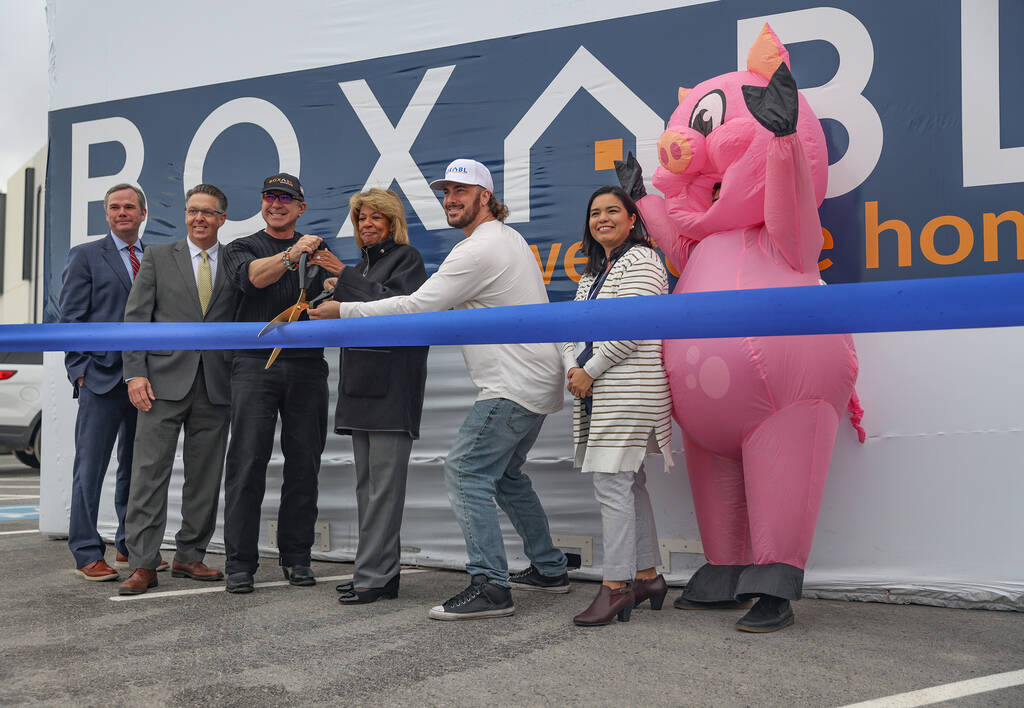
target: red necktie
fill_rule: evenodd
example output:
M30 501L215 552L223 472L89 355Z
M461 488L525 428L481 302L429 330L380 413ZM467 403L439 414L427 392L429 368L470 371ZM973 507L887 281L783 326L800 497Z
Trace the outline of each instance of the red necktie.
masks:
M137 274L140 266L140 262L135 252L135 247L132 243L127 246L129 253L130 264L132 269L132 275L133 281Z

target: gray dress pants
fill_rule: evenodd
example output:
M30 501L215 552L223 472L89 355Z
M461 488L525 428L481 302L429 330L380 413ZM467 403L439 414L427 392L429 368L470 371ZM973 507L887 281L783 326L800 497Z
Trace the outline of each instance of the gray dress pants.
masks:
M646 569L660 565L661 558L651 501L646 488L646 477L643 465L635 472L622 471L615 473L592 472L595 496L601 507L603 546L603 579L611 581L633 581L637 569Z
M166 526L168 488L180 430L184 427L185 435L183 447L184 481L182 492L182 526L175 536L177 560L188 563L204 560L207 545L215 529L230 416L230 406L210 403L201 366L190 391L181 401L153 400L151 411L139 412L135 443L131 485L125 522L130 568L155 569L161 560L160 549Z
M405 501L408 466L413 441L408 433L352 430L352 439L356 470L356 492L358 511L359 535L353 583L356 588L380 588L400 572L401 541L400 534Z

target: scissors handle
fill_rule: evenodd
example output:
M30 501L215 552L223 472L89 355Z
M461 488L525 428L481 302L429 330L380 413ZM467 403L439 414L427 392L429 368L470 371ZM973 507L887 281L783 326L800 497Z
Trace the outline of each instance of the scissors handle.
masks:
M307 269L308 253L304 252L299 256L299 284L300 290L304 291L308 289L308 285L314 281L320 270L319 266L313 265Z
M333 288L323 290L318 296L317 296L308 302L310 309L317 307L320 303L329 299L333 296L335 289Z

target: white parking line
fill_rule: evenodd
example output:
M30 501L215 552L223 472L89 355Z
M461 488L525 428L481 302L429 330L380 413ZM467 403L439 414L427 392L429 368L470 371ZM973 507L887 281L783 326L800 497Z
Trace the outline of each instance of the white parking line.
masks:
M215 587L205 587L187 590L163 591L153 591L138 595L121 596L117 595L107 599L117 602L135 600L186 596L222 592L226 592L224 583L211 583ZM254 588L264 588L286 586L290 584L288 580L256 583ZM349 575L322 577L317 578L317 583L352 580L353 576ZM400 573L404 575L427 572L427 569L403 569Z
M0 483L0 489L28 489L39 490L39 484L29 485L5 484Z
M22 534L39 533L39 529L31 529L27 530L5 531L0 532L0 535L13 535Z
M1018 670L932 687L848 705L842 708L911 708L930 705L967 696L1024 684L1024 670Z
M40 498L40 494L32 495L24 495L4 494L0 494L0 500L15 500L32 499L36 499Z

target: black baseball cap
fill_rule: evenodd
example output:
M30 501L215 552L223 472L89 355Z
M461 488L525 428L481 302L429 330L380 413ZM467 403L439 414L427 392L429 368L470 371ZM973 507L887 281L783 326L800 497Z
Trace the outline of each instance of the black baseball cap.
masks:
M264 180L262 194L271 191L279 191L304 200L304 196L301 184L298 178L290 174L282 172L268 177Z

